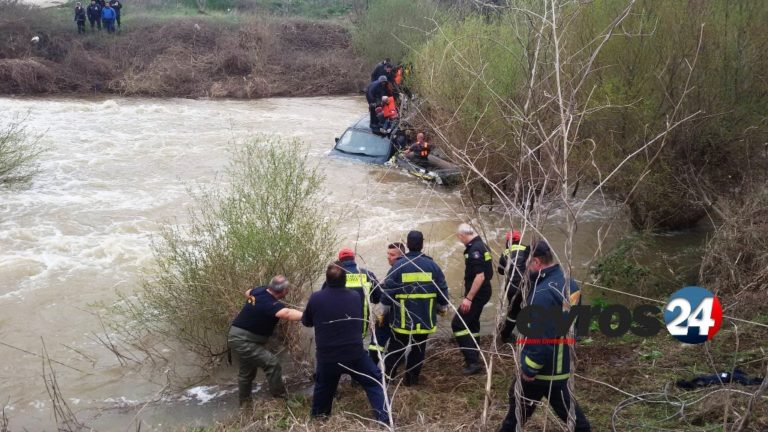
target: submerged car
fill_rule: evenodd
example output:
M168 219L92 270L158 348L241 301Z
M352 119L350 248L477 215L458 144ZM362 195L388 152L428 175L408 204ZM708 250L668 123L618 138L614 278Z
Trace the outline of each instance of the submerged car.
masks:
M374 133L369 126L369 119L366 115L351 126L339 137L331 151L331 155L341 157L359 160L368 163L374 164L395 166L416 177L442 185L451 185L461 182L461 173L458 167L450 162L431 153L426 162L414 162L399 151L396 145L390 137Z

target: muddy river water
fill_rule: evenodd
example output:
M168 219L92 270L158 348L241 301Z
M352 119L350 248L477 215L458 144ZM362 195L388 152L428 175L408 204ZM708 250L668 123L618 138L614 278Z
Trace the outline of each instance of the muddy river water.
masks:
M26 116L27 127L48 149L42 159L40 173L28 188L0 191L0 400L13 430L55 430L51 404L42 378L40 354L44 340L50 357L77 370L54 364L62 393L79 419L100 430L129 430L138 418L158 430L179 424L210 423L213 416L231 412L234 402L235 370L222 371L222 378L139 409L157 393L164 383L148 381L147 373L121 366L110 352L93 339L102 330L96 314L115 301L117 292L131 293L140 283L142 272L152 269L151 240L162 223L175 220L183 224L192 201L186 190L197 185L213 185L229 159L231 149L253 134L266 133L296 136L308 143L311 157L326 175L326 201L330 211L341 212L353 207L355 212L342 216L340 230L346 245L356 247L370 269L381 275L386 273L385 247L388 242L402 239L409 229L418 228L425 233L428 251L446 271L453 298L461 298L462 248L454 236L456 225L467 218L459 192L425 184L401 172L329 158L325 153L345 127L367 112L364 101L354 96L316 99L274 99L254 101L123 99L28 99L0 98L0 124ZM575 265L584 267L597 247L595 232L613 211L598 206L584 215L575 242ZM489 242L497 251L505 228L500 216L487 212L482 218L489 230ZM561 216L555 211L547 230L553 244L562 244ZM487 313L483 331L488 333L491 313Z

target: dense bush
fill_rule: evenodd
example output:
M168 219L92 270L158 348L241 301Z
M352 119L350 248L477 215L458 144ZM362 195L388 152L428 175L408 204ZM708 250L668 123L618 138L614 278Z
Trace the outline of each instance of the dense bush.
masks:
M358 25L353 37L355 50L365 60L371 64L378 62L385 58L390 58L395 62L399 62L407 56L411 50L420 46L435 31L436 25L434 20L441 21L441 11L436 4L429 0L418 1L406 0L373 0L362 20Z
M266 283L276 274L283 274L299 289L294 289L286 301L297 305L311 290L329 258L336 239L329 217L320 204L322 178L315 168L311 168L299 142L271 137L261 137L235 152L223 190L207 189L196 195L195 205L188 224L164 226L154 248L156 270L146 281L136 297L126 298L117 308L117 312L144 331L130 334L159 334L179 340L188 348L208 358L222 351L230 322L243 305L243 293L247 288Z
M441 125L441 135L457 154L465 154L490 182L505 185L511 194L520 182L533 185L537 192L553 186L540 180L559 176L563 156L558 128L563 113L569 117L568 140L572 145L567 155L570 182L600 182L629 155L677 121L694 116L624 164L602 190L627 203L633 224L640 228L651 227L673 229L690 227L704 217L709 206L702 189L724 191L736 189L747 173L765 171L766 156L761 144L768 140L768 126L763 115L768 109L768 37L762 27L768 19L768 2L750 0L734 5L723 0L685 2L640 0L598 52L601 37L629 3L625 0L603 0L569 5L560 9L561 32L559 52L547 26L540 32L542 10L522 11L527 7L540 7L537 2L517 2L518 8L502 8L495 14L458 15L432 34L411 57L416 66L415 91L428 101L423 110L431 124ZM564 96L562 107L553 95Z
M22 122L12 122L0 130L0 186L7 186L27 183L38 171L37 161L40 155L45 150L37 142L34 138L29 136L24 127Z

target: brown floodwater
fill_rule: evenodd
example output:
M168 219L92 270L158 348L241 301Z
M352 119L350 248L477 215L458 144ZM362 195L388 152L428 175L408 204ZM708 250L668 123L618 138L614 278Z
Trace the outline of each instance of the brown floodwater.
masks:
M0 191L0 406L4 405L12 430L55 429L51 405L42 377L40 353L44 339L50 357L79 371L54 364L62 393L79 420L100 430L128 430L141 418L144 428L162 429L181 424L209 424L215 416L226 416L234 407L235 370L229 368L186 392L158 399L156 395L165 383L161 375L122 365L94 337L104 332L96 315L116 301L118 291L129 295L138 286L143 272L152 270L151 240L163 222L184 223L192 201L186 190L191 187L215 185L233 149L254 134L265 133L299 137L308 144L311 157L326 175L325 190L328 211L339 217L343 246L356 247L362 262L381 277L387 270L385 247L391 241L402 240L410 228L424 231L428 253L445 269L453 298L461 298L462 248L454 236L457 223L471 219L458 191L427 184L397 170L330 158L326 155L335 139L348 125L367 112L364 100L356 97L274 99L247 101L164 99L64 99L0 98L0 123L25 117L29 133L37 134L48 150L41 159L40 173L28 188ZM575 274L582 278L598 245L597 232L616 210L603 204L594 204L582 215L574 244ZM498 251L509 221L495 212L482 212L478 223L485 227L489 243ZM562 247L565 231L563 210L554 210L544 231L554 246ZM484 315L483 334L490 331L495 300ZM445 321L439 336L448 337Z

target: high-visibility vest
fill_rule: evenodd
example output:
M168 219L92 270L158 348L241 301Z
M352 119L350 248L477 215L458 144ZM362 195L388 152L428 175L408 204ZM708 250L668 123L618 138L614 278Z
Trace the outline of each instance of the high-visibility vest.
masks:
M345 287L352 289L361 289L363 292L363 330L362 334L364 338L367 334L369 317L369 301L372 284L368 279L367 273L347 273Z

